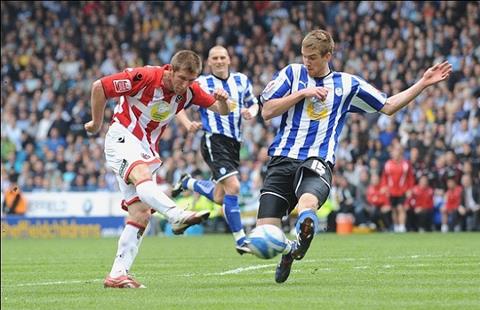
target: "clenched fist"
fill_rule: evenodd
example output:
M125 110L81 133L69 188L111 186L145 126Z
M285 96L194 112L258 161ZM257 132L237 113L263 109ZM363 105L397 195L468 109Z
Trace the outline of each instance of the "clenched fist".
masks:
M84 127L87 132L88 133L93 135L94 134L98 133L100 131L102 124L95 124L93 121L93 120L86 123L85 123Z
M229 96L227 92L225 90L221 89L216 89L213 94L214 98L217 100L226 102L228 100Z

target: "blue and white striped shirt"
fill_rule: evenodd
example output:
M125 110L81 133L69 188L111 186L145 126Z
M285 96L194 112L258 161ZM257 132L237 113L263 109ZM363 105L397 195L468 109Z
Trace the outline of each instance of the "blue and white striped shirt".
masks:
M242 108L247 108L258 102L257 98L253 95L252 84L245 74L234 72L230 72L229 77L225 80L212 75L202 75L197 80L204 90L213 93L218 88L224 89L229 95L231 111L228 115L221 115L204 108L199 109L201 114L203 129L206 133L221 134L241 142L241 133L240 131L242 119L240 112Z
M335 163L335 152L340 134L346 120L347 112L365 112L369 113L382 110L388 96L357 76L341 72L333 72L322 78L313 78L309 76L306 67L301 64L291 64L280 71L263 91L260 99L262 103L272 99L281 98L307 87L325 87L329 90L326 100L322 102L316 98L304 98L283 114L278 132L269 149L269 156L283 156L303 160L312 156L318 156L333 164Z

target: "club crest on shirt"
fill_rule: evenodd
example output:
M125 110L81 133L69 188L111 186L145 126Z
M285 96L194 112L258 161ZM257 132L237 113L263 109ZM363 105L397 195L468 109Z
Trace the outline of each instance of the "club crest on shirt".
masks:
M312 98L307 98L306 100L305 98L306 112L308 117L312 120L319 120L327 117L328 115L328 111L327 106L325 101L316 100L312 100Z
M336 88L335 89L335 95L338 96L342 96L343 92L342 88L338 87Z
M119 93L127 92L128 91L132 89L132 86L130 80L126 79L121 79L123 80L113 80L114 87L116 92Z
M161 122L167 119L170 115L170 107L168 103L164 101L160 101L160 102L153 105L151 109L150 115L152 120L159 122Z

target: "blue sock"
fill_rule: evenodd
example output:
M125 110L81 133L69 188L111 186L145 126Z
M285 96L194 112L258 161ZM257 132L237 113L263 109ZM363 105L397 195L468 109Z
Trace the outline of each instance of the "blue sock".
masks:
M298 234L300 230L300 225L306 218L310 218L313 220L314 226L314 231L316 232L319 226L319 222L318 218L316 214L317 213L312 210L308 210L300 213L297 219L296 224L296 233Z
M205 180L196 180L193 187L194 191L206 197L212 201L213 201L213 193L215 188L215 184L211 181ZM185 183L185 188L187 188L186 184Z
M241 221L240 208L238 202L238 196L234 195L224 195L224 202L223 206L224 212L224 216L229 226L232 233L240 232L243 228Z
M190 179L191 178L187 178L182 181L182 185L183 189L189 189L188 184L188 183Z

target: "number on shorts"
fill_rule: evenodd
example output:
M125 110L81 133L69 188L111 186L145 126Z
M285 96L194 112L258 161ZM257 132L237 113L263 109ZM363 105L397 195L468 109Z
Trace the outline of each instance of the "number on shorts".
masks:
M318 160L313 160L312 163L311 167L317 174L321 176L325 174L325 168L322 163Z

